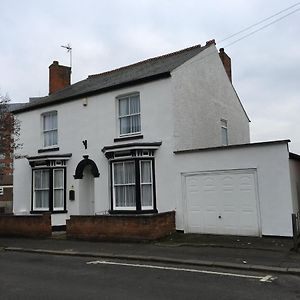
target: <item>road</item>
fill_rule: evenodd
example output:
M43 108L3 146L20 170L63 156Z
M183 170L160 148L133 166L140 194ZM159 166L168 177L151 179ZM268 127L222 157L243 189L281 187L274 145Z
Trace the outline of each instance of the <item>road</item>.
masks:
M0 281L0 299L85 299L140 299L144 300L151 299L219 299L273 299L300 299L300 277L281 274L269 274L230 270L203 269L189 266L175 266L156 264L152 265L148 263L123 261L111 261L105 262L91 258L60 256L10 252L0 251L0 266L1 270Z

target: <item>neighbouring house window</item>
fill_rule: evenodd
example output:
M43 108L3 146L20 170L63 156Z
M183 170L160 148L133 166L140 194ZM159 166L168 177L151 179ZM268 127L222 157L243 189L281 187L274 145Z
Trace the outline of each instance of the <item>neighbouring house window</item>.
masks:
M65 210L65 182L64 178L65 168L47 168L43 169L33 169L33 198L32 211L46 211Z
M43 131L44 143L44 147L50 147L58 144L58 134L57 117L57 113L56 111L52 111L52 112L45 113L42 115L43 123Z
M142 132L141 131L140 106L140 98L139 94L129 95L131 96L122 97L118 98L119 125L119 130L120 136L125 135L133 134Z
M223 146L227 146L228 144L228 132L227 121L223 119L221 119L221 141Z
M153 193L154 195L153 186L153 160L139 159L114 162L112 163L113 197L113 210L135 210L139 211L144 210L153 210L154 208Z
M2 187L0 187L0 195L1 197L4 193L4 188Z

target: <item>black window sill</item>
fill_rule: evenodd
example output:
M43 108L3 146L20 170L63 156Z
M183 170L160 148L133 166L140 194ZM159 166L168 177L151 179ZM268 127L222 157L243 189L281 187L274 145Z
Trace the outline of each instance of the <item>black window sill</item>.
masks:
M143 135L139 134L139 135L126 136L117 138L114 139L114 142L126 141L130 140L143 139Z
M54 148L50 148L40 149L39 148L38 153L42 153L49 152L59 151L59 147L52 147Z
M158 213L157 209L154 209L150 210L108 210L109 214L116 215L126 214L127 215L134 215L151 214Z
M31 209L30 214L42 214L46 213L57 214L67 213L69 211L65 210L57 210L53 211L45 210L32 210Z

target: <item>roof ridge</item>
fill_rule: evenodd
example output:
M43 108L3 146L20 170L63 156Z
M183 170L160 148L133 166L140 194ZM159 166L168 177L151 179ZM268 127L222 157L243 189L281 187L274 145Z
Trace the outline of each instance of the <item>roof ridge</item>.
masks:
M134 66L148 62L167 57L175 55L188 51L193 50L191 49L201 48L201 44L199 44L186 48L173 52L158 56L150 58L128 65L124 66L111 70L96 74L88 75L88 79L104 75L118 71ZM203 48L205 47L204 45Z

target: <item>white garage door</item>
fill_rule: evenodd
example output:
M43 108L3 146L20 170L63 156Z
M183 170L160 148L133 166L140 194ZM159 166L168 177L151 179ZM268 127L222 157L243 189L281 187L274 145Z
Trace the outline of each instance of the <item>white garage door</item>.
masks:
M185 176L186 181L186 207L185 230L192 233L221 234L257 236L260 235L259 228L259 220L258 213L255 174L255 170L244 170L240 171L231 171L198 173Z

